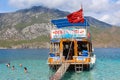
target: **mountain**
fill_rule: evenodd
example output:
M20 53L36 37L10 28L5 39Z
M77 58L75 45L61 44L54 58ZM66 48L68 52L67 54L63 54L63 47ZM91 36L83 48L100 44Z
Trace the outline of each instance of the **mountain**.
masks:
M29 9L25 9L19 10L15 12L11 13L4 13L0 14L0 28L2 28L2 29L6 27L16 27L21 29L23 29L19 27L24 26L23 28L33 24L36 23L48 23L51 18L63 17L67 15L68 13L69 12L65 12L55 9L51 9L40 6L35 6Z
M40 24L41 23L49 23L51 19L65 17L70 13L68 12L61 11L57 9L50 9L45 7L39 6L34 6L34 7L27 9L18 10L18 11L11 13L1 13L0 16L0 28L3 29L7 27L7 28L10 27L14 27L21 30L22 29L25 27L29 26L36 23ZM109 27L113 25L111 25L106 23L98 20L89 16L87 17L85 17L91 25L96 26L100 25L98 26L102 27Z
M85 17L85 18L90 24L92 26L104 28L112 27L112 25L104 22L102 21L100 21L92 17L88 16Z
M61 11L57 9L50 9L45 7L39 6L35 6L27 9L22 9L15 12L7 13L0 13L0 46L5 47L10 47L8 48L15 47L19 47L26 48L31 46L36 47L37 45L37 48L41 47L41 43L43 48L47 44L42 44L50 41L49 40L49 32L51 28L55 28L50 22L51 19L61 18L65 17L69 14L70 14L69 12ZM110 28L113 26L109 24L98 20L92 17L88 16L84 17L86 18L92 28L94 34L96 34L94 30L95 29L96 29L101 32L102 32L101 29Z
M68 13L69 12L65 12L55 9L50 9L45 7L39 6L35 6L29 9L25 9L19 10L15 12L11 13L3 13L5 14L1 13L0 16L0 39L9 39L13 38L18 39L32 39L44 34L48 33L48 32L50 28L50 20L53 18L57 18L66 16Z

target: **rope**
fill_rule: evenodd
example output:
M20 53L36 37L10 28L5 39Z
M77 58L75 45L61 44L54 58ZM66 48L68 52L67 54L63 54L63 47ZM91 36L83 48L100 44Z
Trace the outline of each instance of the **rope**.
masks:
M70 46L70 47L68 52L66 60L68 60L70 52L72 45L72 40Z

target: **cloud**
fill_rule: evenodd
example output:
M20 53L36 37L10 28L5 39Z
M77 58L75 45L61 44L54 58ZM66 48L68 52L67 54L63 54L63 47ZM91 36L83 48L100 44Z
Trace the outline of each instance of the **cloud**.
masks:
M9 0L9 4L15 7L20 8L26 8L37 5L42 5L50 8L54 8L60 5L65 3L65 1L63 0L51 0L53 1L49 0Z
M102 14L101 18L98 20L104 21L111 24L116 25L120 25L120 20L119 22L120 18L120 9L119 11L113 12L110 14Z
M110 15L106 15L108 14L104 15L101 17L101 20L105 21L103 20L108 20L110 17Z
M82 3L84 11L84 15L91 16L103 21L107 22L108 23L119 25L120 25L119 18L120 20L120 9L119 11L120 7L120 0L96 0L98 1L94 0L9 0L9 4L14 7L16 7L20 9L23 8L28 8L33 6L40 5L50 8L55 8L65 11L73 12L80 9Z

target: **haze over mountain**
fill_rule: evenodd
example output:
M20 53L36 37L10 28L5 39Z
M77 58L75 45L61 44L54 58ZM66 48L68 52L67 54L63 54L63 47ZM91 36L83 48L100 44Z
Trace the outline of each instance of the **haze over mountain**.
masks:
M61 10L55 9L50 9L45 7L39 6L34 6L34 7L27 9L18 10L18 11L11 13L1 13L0 16L0 28L11 27L15 27L19 24L23 24L24 23L30 25L36 23L46 23L50 22L51 19L56 18L66 17L69 13L70 12L59 11ZM91 25L96 25L94 26L99 25L101 27L110 27L111 25L104 22L98 20L89 16L87 17L85 17Z
M50 28L54 28L55 27L51 26L50 20L53 19L66 17L69 13L70 12L59 11L61 10L55 9L50 9L45 7L39 6L34 6L34 7L27 9L18 10L18 11L10 13L0 13L0 39L1 41L6 40L6 41L13 40L15 43L15 41L28 40L32 40L34 39L35 41L31 42L30 43L33 43L34 46L36 44L36 40L37 40L38 43L39 39L40 41L44 41L40 39L43 38L42 37L47 35L47 37L43 37L47 39L48 39L48 35L50 30ZM87 16L85 17L89 23L92 27L92 28L96 28L96 27L100 29L106 28L110 28L113 26L109 24L98 20L90 16ZM10 45L16 45L24 44L24 41L22 44L22 42L19 44L18 43L14 44L14 43ZM9 44L8 46L11 47ZM29 45L29 44L27 41L28 45ZM3 43L2 45L4 45ZM26 45L26 42L25 43Z

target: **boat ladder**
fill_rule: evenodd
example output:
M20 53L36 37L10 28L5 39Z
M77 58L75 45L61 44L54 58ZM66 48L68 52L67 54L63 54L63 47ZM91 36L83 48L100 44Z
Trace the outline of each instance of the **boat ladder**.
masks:
M79 64L75 64L75 72L77 72L78 73L83 71L83 63Z

